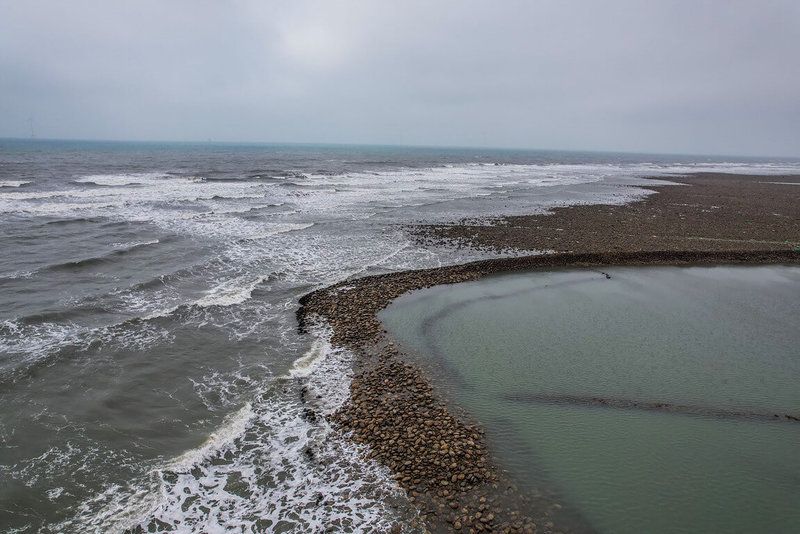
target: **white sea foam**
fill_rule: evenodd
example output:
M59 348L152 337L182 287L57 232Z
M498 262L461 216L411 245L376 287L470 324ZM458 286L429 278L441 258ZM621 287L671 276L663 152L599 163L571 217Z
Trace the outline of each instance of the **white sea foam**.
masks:
M157 183L169 176L164 173L159 173L137 173L125 174L103 175L94 175L86 176L76 179L75 182L106 186L117 186L136 185ZM193 180L184 178L180 180L189 182Z
M414 514L387 470L366 457L367 450L350 442L328 425L324 417L338 408L347 396L351 354L333 349L323 333L305 356L298 361L289 375L269 383L264 391L225 420L206 442L157 468L150 477L142 480L142 488L113 487L90 500L76 519L59 526L91 530L118 530L139 525L146 531L157 521L159 531L180 532L261 532L284 528L307 532L337 531L350 532L386 531L402 513L408 519ZM157 488L147 488L147 480L156 480Z
M136 248L149 246L159 244L161 240L156 239L152 240L138 242L122 242L112 243L111 245L114 249L119 250L131 250Z
M636 185L639 177L713 171L782 174L799 172L792 166L705 165L496 165L483 163L338 175L306 174L281 183L262 181L203 181L158 173L87 176L49 191L0 192L0 213L100 217L106 220L144 223L215 250L213 259L204 258L167 281L106 295L104 303L117 312L145 319L94 329L59 323L28 325L12 321L1 324L0 351L36 360L71 345L79 350L94 345L112 351L119 346L146 350L171 338L166 323L219 328L233 339L284 341L294 330L295 297L271 297L273 289L296 295L299 288L320 287L352 276L388 270L431 267L485 257L491 254L463 250L458 253L425 250L408 241L394 224L451 220L547 209L556 204L535 195L566 191L568 203L625 202L645 192L602 185L606 183ZM361 457L365 450L346 441L323 418L347 398L351 355L331 348L322 334L309 352L296 361L286 376L260 382L238 371L187 378L208 410L237 410L200 445L128 484L111 484L80 508L75 519L55 531L117 531L157 519L176 532L238 530L244 532L276 530L290 524L302 531L344 530L369 531L385 529L394 512L387 503L401 499L385 470ZM113 245L124 248L157 244L136 241ZM269 212L268 207L286 206L281 212ZM240 390L226 383L241 380ZM591 191L578 186L593 183Z
M196 393L210 412L215 412L219 410L235 408L240 402L244 391L254 391L263 385L264 376L270 376L265 360L256 374L249 370L245 370L241 365L235 371L229 372L212 371L199 379L190 378Z
M242 239L253 240L263 239L274 236L278 234L302 230L312 227L316 223L300 223L296 224L287 224L278 226L271 230L247 236Z
M24 364L40 360L60 347L69 344L74 341L80 332L80 328L74 325L54 323L44 323L36 325L27 325L11 319L0 322L0 353L24 355ZM17 362L18 366L23 362Z
M14 272L0 274L0 280L4 279L8 280L24 278L29 278L35 274L36 270L30 270L28 271L12 271Z
M216 209L212 211L206 211L186 214L178 217L182 219L189 219L201 217L220 216L222 215L247 213L266 209L268 208L279 207L283 205L283 203L279 203L275 204L265 204L232 208L226 208ZM283 215L295 213L294 209L288 211L269 213L266 215ZM263 196L259 196L258 198L263 198Z
M61 496L64 491L64 487L56 487L58 488L53 488L47 491L47 495L48 497L51 501L55 501Z
M11 188L16 188L32 183L29 181L20 181L4 180L0 180L0 188L6 187Z
M25 214L48 216L53 216L60 215L69 216L75 214L75 212L95 212L121 206L125 203L121 201L109 201L105 202L69 203L61 202L50 202L33 205L15 206L13 212ZM0 207L0 212L11 212L8 210L3 210Z
M267 276L257 276L254 278L245 277L224 282L210 290L206 295L199 300L195 301L193 305L201 307L220 306L232 306L243 302L251 298L252 292L267 279Z
M69 347L76 351L85 351L99 344L110 350L126 349L144 351L159 343L163 343L172 339L173 335L167 330L152 324L144 323L133 326L128 322L91 328L72 323L45 322L36 324L26 324L17 320L9 320L0 321L0 354L16 355L14 359L8 362L9 366L0 368L0 374L17 374L35 365L48 361L62 350Z
M297 359L289 373L289 378L304 378L309 376L323 359L327 355L331 354L332 348L328 339L331 334L330 330L319 335L312 345L311 349L306 352L303 356ZM338 406L340 403L334 400L326 399L332 401L334 406Z
M246 402L239 410L225 418L224 422L197 448L187 451L181 455L167 462L163 469L170 470L184 470L189 469L217 455L219 451L234 444L235 440L242 436L256 415L250 402Z
M209 182L156 172L152 173L86 176L76 180L75 184L102 185L102 188L78 189L73 187L57 190L0 193L0 212L26 211L32 213L54 212L55 206L38 207L17 204L22 200L71 199L59 211L68 211L77 209L134 208L158 202L184 202L188 203L256 200L268 197L279 202L291 199L300 200L306 212L334 209L381 199L393 198L392 206L408 206L431 201L464 198L485 194L487 190L510 188L565 186L593 182L616 177L661 176L699 172L757 173L778 175L800 172L800 166L788 164L753 164L731 163L662 165L639 163L640 164L593 165L583 164L511 165L471 164L423 169L385 171L377 173L352 173L334 177L323 175L308 174L298 186L310 191L294 191L270 183L222 181ZM239 213L258 208L258 206L217 207L202 214ZM92 204L91 199L100 199L104 201ZM129 210L123 209L120 214L124 217ZM183 213L187 217L197 216L192 213ZM75 200L86 201L82 207ZM396 203L394 195L402 195Z
M129 295L126 300L144 314L143 319L147 321L170 316L181 310L190 311L195 308L202 309L216 307L229 307L239 305L252 298L253 291L269 279L269 275L259 275L251 276L247 275L226 280L207 290L204 295L193 300L175 302L175 294L173 293L163 299L172 303L166 307L153 306L152 300L142 300L135 294Z
M51 489L46 492L47 498L51 501L53 506L57 505L59 499L68 494L65 487L55 485L64 482L64 472L70 472L75 476L84 477L92 465L112 463L118 466L136 467L126 455L106 450L102 447L92 443L79 447L68 442L61 446L53 446L38 456L11 466L5 465L0 467L0 471L6 470L11 478L23 482L26 486L41 485L50 485ZM76 530L74 522L70 521L60 525L51 525L47 528L40 531L61 532L86 532L90 530ZM119 495L131 503L131 492L121 492L119 485L112 485L103 493ZM107 524L119 527L125 522L120 520L130 511L121 508ZM139 496L152 501L152 492L139 490ZM85 503L80 506L84 510L89 510L89 504ZM121 531L121 528L112 528L106 531ZM103 476L100 472L96 476ZM32 529L23 529L24 532Z

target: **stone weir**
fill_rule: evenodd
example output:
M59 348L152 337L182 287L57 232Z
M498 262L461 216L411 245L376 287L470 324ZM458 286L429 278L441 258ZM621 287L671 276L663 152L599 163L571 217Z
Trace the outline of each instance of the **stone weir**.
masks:
M419 512L419 523L396 526L396 531L467 532L552 532L587 531L586 527L564 515L556 497L537 490L519 490L492 459L482 430L446 403L443 395L438 394L421 366L400 352L388 338L377 317L378 312L403 293L432 286L476 280L492 274L516 271L564 268L600 268L607 266L760 264L800 263L800 251L783 249L760 251L655 251L596 253L571 253L494 259L438 268L400 272L349 280L309 293L301 298L297 318L301 332L314 323L328 324L332 329L332 345L350 350L355 354L354 369L349 398L339 411L330 417L330 423L358 443L369 445L370 457L388 467Z

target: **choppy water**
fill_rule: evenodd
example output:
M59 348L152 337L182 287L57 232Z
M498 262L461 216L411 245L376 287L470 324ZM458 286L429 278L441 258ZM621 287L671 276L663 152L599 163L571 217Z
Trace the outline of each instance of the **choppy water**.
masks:
M480 256L463 250L421 248L408 237L401 225L537 211L569 203L624 202L644 193L620 186L638 184L640 177L703 170L778 173L800 171L799 162L540 152L360 147L143 144L0 140L0 531L21 532L156 530L161 531L314 531L330 527L354 531L382 526L404 512L403 500L382 468L361 458L359 450L329 428L323 418L307 416L309 403L317 413L335 410L347 395L349 355L329 349L324 328L309 337L297 335L294 314L301 294L348 277L467 261Z
M599 271L573 270L505 275L449 287L442 286L405 295L382 312L381 318L392 336L423 355L436 356L443 366L443 385L450 386L454 399L486 424L502 461L526 486L548 480L573 513L585 520L592 531L614 533L797 532L800 528L800 423L786 416L800 417L800 266L761 266L757 267L611 268Z

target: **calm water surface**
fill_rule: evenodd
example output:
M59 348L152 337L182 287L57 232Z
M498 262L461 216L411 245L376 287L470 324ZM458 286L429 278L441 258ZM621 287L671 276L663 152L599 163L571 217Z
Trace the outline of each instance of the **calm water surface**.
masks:
M758 267L618 268L512 274L454 286L441 286L403 296L381 314L391 334L416 353L436 357L442 382L455 401L485 423L504 464L525 483L548 479L575 512L599 532L800 532L800 423L785 416L800 417L800 267L762 266Z

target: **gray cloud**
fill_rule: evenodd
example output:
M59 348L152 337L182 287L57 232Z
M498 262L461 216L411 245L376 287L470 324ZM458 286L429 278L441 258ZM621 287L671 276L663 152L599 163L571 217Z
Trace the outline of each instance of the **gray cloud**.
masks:
M800 156L800 70L795 66L800 49L800 4L792 1L534 2L274 2L250 1L226 2L49 2L0 0L0 136L25 136L31 114L41 136L58 138L389 143Z

